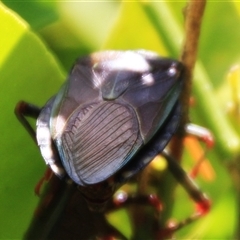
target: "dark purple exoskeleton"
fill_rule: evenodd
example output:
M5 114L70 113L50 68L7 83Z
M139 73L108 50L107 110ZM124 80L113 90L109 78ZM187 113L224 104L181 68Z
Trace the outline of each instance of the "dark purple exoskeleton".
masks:
M16 108L16 115L35 139L35 133L24 116L31 116L37 118L36 140L46 164L50 166L53 172L62 179L70 179L76 184L86 200L90 209L95 211L104 209L105 204L110 200L117 189L152 161L157 154L161 153L172 137L178 125L181 110L178 101L183 80L183 67L181 63L175 60L160 57L151 51L108 51L96 53L79 59L75 64L67 80L58 93L48 101L41 110L31 105L21 102ZM165 155L168 161L170 169L182 183L195 200L200 203L208 201L202 193L190 182L181 168L173 163L172 158Z
M170 139L177 126L176 106L181 87L182 80L181 75L182 65L176 61L159 57L151 52L141 51L129 51L125 52L113 51L107 51L79 59L74 66L66 82L57 95L50 99L41 111L37 121L37 140L42 155L46 162L57 175L64 177L66 173L76 183L84 188L107 181L112 177L117 180L111 180L111 184L103 184L102 192L98 190L97 197L94 191L85 191L84 193L89 200L105 200L112 196L116 189L115 185L121 184L144 167L154 158L156 154L137 157L135 161L135 156L153 137L159 131L163 131L170 125L171 130L167 135L161 134L158 144L157 152L161 152Z

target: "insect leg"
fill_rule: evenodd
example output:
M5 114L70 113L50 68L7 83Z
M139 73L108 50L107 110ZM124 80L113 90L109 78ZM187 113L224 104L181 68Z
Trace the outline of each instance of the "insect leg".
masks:
M205 143L208 149L213 147L214 143L214 138L212 134L208 129L192 123L188 123L187 125L186 123L185 129L186 133L193 136L197 138Z
M176 160L168 153L164 150L162 154L165 158L167 160L168 166L169 171L172 173L176 180L180 183L197 205L197 211L188 218L169 228L169 231L175 231L179 229L183 226L192 222L199 218L203 215L207 213L209 211L211 203L207 196L200 190L196 184L188 174L184 171Z
M206 158L205 158L207 151L213 147L215 142L214 139L213 134L207 129L198 125L192 124L193 123L189 123L185 125L185 130L188 135L185 141L190 144L192 145L192 147L196 148L195 153L195 159L197 160L192 169L190 173L190 174L193 178L197 176L200 170L202 164ZM206 147L202 149L198 140L204 143Z
M51 111L54 103L55 97L52 97L42 109L38 117L36 125L37 125L36 136L38 145L40 149L42 157L43 157L46 163L52 170L57 176L63 179L66 175L66 173L61 163L59 153L55 145L51 135L51 131L49 123L51 119Z
M137 204L142 205L148 204L154 208L158 212L160 212L162 209L162 204L159 198L154 194L146 194L142 195L136 194L130 194L126 192L121 190L122 191L117 192L113 198L111 203L110 203L108 207L108 211L109 211L124 207Z
M16 106L14 112L20 122L24 127L30 135L34 142L39 146L43 156L47 164L51 167L52 171L60 177L62 178L65 176L65 172L62 167L60 163L59 157L56 150L52 140L48 135L50 135L50 132L49 134L45 134L41 140L43 142L37 141L36 135L36 131L33 128L29 122L26 117L31 117L35 119L37 119L40 117L40 128L44 130L44 126L46 128L45 130L49 131L47 127L44 125L48 124L45 121L45 112L40 116L40 114L42 110L42 109L36 106L23 101L20 101ZM46 107L51 106L52 102L52 100L50 100ZM45 148L45 151L41 150Z
M36 133L35 131L30 124L26 117L31 117L35 119L37 119L39 115L41 110L40 108L36 106L23 101L19 101L21 102L18 102L15 108L14 112L16 116L20 122L24 127L37 145L36 137Z

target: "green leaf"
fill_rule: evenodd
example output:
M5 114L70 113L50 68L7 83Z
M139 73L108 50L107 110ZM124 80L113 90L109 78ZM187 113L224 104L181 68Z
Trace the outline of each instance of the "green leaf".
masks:
M37 200L33 193L34 187L42 175L45 167L38 150L28 135L14 115L14 110L16 103L20 100L24 100L41 106L57 91L64 79L64 75L57 61L36 35L32 32L27 23L23 21L20 17L0 3L0 31L1 35L0 42L1 49L0 62L0 105L1 113L0 118L1 146L0 151L1 159L0 176L1 174L0 194L1 198L0 215L0 239L6 239L21 238L27 227L34 210Z
M37 29L39 29L55 21L59 18L59 14L56 10L56 3L53 1L40 1L36 0L28 1L13 1L3 0L2 2L17 13L26 21L30 24L32 28Z
M161 38L149 19L140 2L136 1L137 2L123 2L116 22L113 29L108 38L103 46L103 49L144 49L151 50L157 52L163 56L169 55L164 45L161 40Z

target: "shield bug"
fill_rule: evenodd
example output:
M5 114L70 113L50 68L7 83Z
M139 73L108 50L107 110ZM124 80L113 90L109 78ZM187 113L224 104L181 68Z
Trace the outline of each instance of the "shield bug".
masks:
M46 163L56 175L63 179L70 179L76 184L88 203L90 210L102 210L107 202L111 199L115 191L129 179L151 162L157 154L161 153L172 137L178 125L181 110L178 100L183 80L183 67L181 63L175 60L160 57L154 52L142 51L109 51L94 53L88 56L80 58L75 64L67 80L58 93L49 100L44 107L40 109L24 102L18 104L15 111L17 116L36 141ZM164 154L169 164L169 169L184 186L194 200L200 204L208 206L208 200L188 178L184 171L165 152ZM37 117L37 125L36 134L27 121L25 116Z
M36 139L42 155L46 163L50 166L54 173L61 177L68 176L83 189L88 187L93 189L95 185L104 192L99 192L97 198L104 199L111 196L115 189L115 182L123 183L129 178L149 163L165 146L170 139L177 126L178 110L177 101L181 88L182 76L181 78L182 67L181 63L170 59L161 58L152 52L140 51L107 51L98 53L79 59L74 66L66 82L55 96L49 100L41 110L37 120ZM159 145L157 153L142 153L139 160L133 159L160 130L161 135L157 141ZM108 188L98 187L101 182L109 182ZM96 196L90 196L93 194L87 191L87 198L96 200ZM117 175L117 179L111 180Z

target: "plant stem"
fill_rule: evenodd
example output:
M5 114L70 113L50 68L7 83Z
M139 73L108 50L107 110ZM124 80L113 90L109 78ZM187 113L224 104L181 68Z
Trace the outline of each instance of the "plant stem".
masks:
M185 81L184 81L182 93L180 97L180 101L182 105L182 116L179 128L177 133L170 146L172 154L176 159L181 159L183 148L183 143L182 141L185 134L184 127L189 121L189 114L188 116L189 108L189 100L191 92L192 86L192 80L193 72L197 56L198 42L199 40L201 24L206 2L205 0L190 0L188 4L185 9L185 39L180 59L185 67L184 74Z

